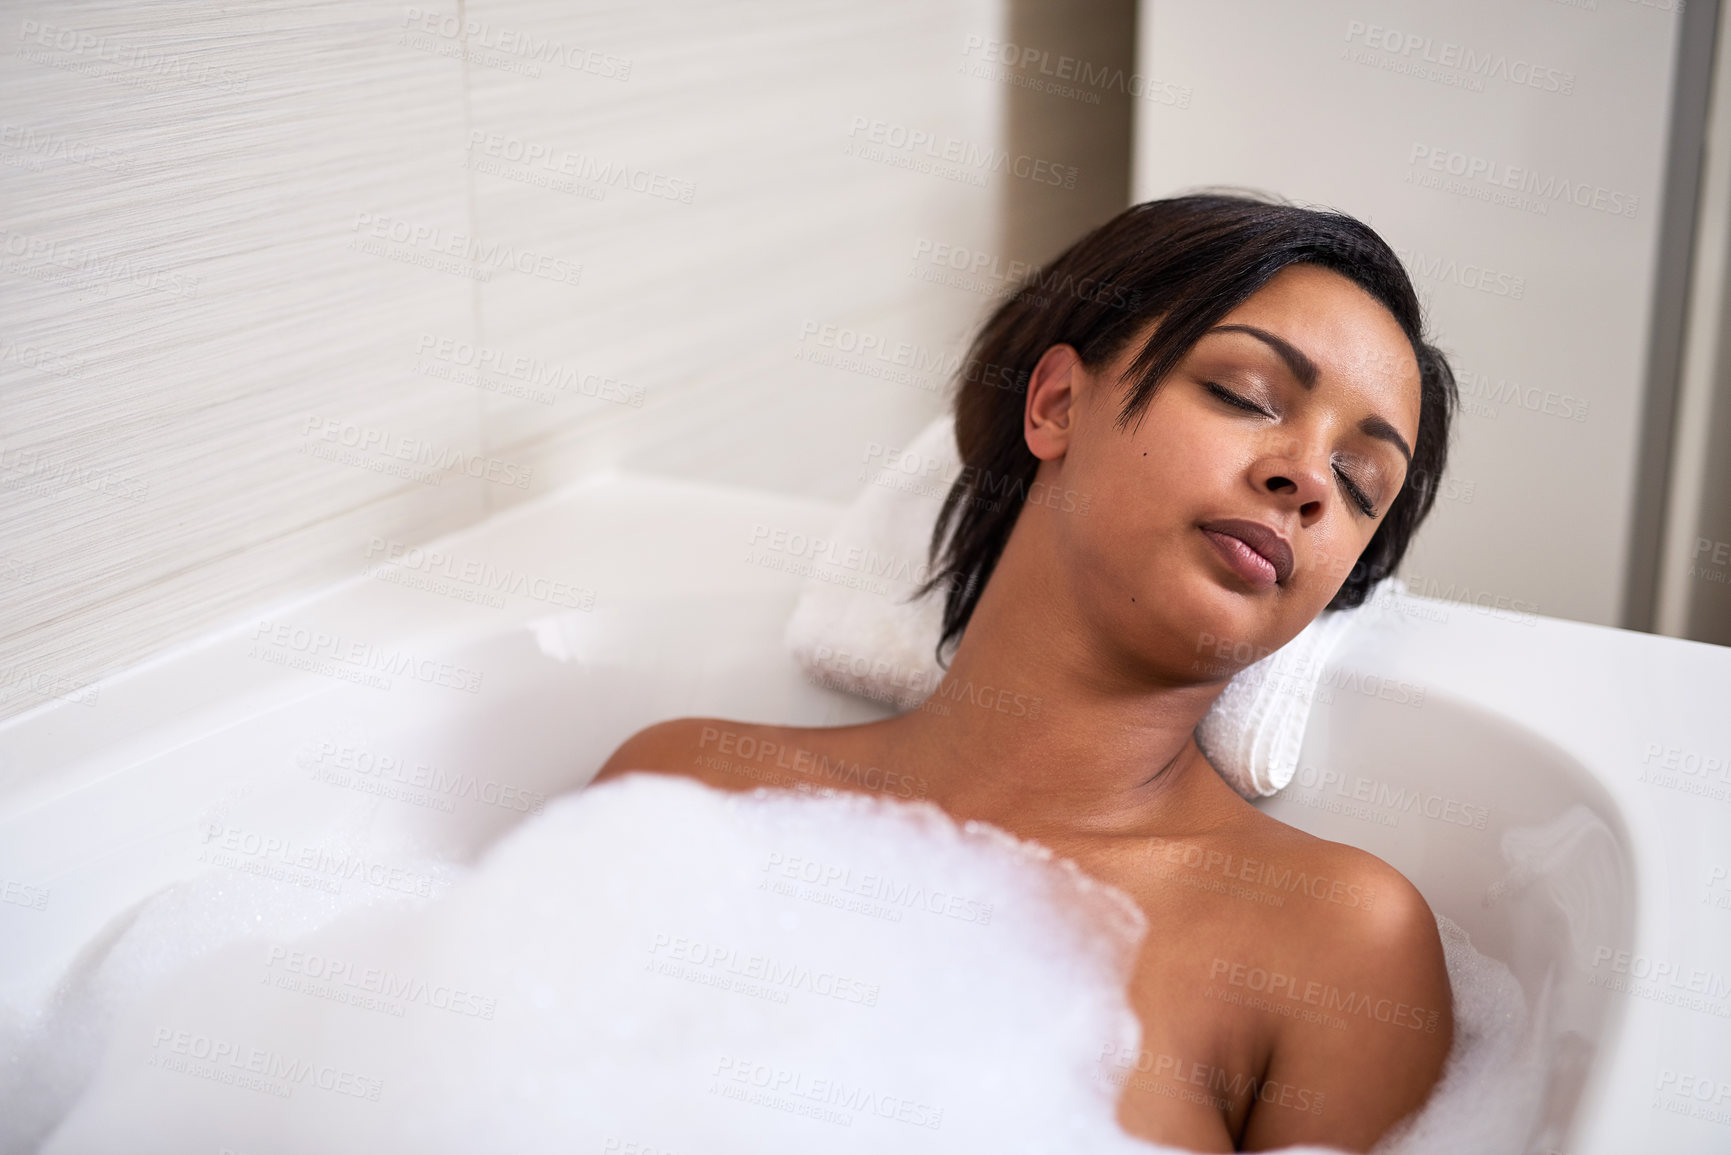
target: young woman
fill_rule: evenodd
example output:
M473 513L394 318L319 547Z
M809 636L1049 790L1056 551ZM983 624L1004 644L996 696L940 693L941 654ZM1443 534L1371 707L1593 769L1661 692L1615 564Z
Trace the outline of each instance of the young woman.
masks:
M1456 396L1447 362L1424 340L1418 301L1398 258L1372 230L1347 216L1212 194L1139 204L1082 239L998 309L975 340L956 402L956 438L965 467L946 499L933 539L934 589L945 589L946 684L1001 687L995 701L937 690L943 704L863 725L813 729L682 718L638 732L611 757L596 781L637 770L685 774L730 791L764 785L715 756L717 731L801 752L797 765L848 763L868 768L851 787L906 797L908 783L959 821L976 818L1046 846L1136 899L1150 924L1128 995L1143 1027L1142 1055L1107 1057L1120 1085L1119 1120L1131 1134L1202 1151L1260 1150L1309 1141L1362 1151L1427 1100L1452 1041L1451 994L1434 916L1414 886L1376 856L1286 827L1241 799L1206 762L1191 734L1237 668L1218 653L1268 654L1325 610L1357 605L1396 566L1434 499ZM1037 712L996 709L1005 690L1041 701Z

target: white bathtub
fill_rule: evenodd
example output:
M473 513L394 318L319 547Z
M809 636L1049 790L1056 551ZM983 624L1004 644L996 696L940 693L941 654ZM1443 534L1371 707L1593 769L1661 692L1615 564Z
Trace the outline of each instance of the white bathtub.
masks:
M653 720L694 713L798 724L833 724L882 715L880 706L806 684L780 645L799 579L746 561L755 525L823 534L839 510L761 493L620 476L602 478L439 543L452 566L435 592L366 575L293 605L268 608L240 627L0 727L0 1000L21 1011L40 1003L77 951L118 914L175 880L205 869L275 870L287 884L438 890L437 875L392 866L431 853L466 862L550 795L580 787L620 739ZM1534 1149L1597 1154L1731 1151L1731 716L1731 650L1416 598L1400 616L1355 636L1334 661L1307 739L1299 782L1265 808L1293 825L1371 850L1399 868L1482 949L1508 964L1547 1017L1558 1055L1545 1133ZM338 879L292 863L298 853L360 836L366 868ZM395 674L329 659L318 672L292 668L322 634L353 659L364 645ZM524 589L497 608L476 604L472 560Z

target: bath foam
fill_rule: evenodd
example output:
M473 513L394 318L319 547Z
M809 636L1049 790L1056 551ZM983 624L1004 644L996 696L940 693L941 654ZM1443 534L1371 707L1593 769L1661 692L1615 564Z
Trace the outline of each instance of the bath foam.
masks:
M1506 966L1474 949L1466 932L1445 917L1438 919L1453 996L1455 1038L1442 1075L1425 1108L1392 1129L1374 1149L1374 1155L1441 1155L1451 1152L1527 1152L1540 1118L1552 1056L1545 1053L1540 1041L1549 1037L1543 1016L1530 1016L1520 984Z
M294 936L311 932L354 910L413 909L426 904L424 899L375 887L350 887L334 893L250 874L211 870L158 892L118 915L82 949L43 1006L12 1010L8 1021L0 1023L0 1155L32 1151L78 1099L94 1075L120 1013L149 997L150 990L213 951L267 930L275 936ZM405 859L403 864L448 883L462 877L463 868L448 863Z
M1040 848L980 823L958 825L930 804L781 792L727 795L681 778L632 775L558 800L497 845L465 880L425 909L351 913L313 933L251 939L211 953L122 1013L94 1083L43 1149L45 1153L250 1152L790 1152L1154 1152L1170 1150L1126 1136L1115 1123L1116 1088L1097 1077L1099 1055L1135 1048L1141 1031L1123 996L1145 920L1128 898ZM1390 1152L1460 1150L1454 1124L1485 1108L1468 1097L1505 1082L1511 1054L1525 1018L1512 976L1455 934L1447 948L1462 1023L1439 1095ZM1476 1152L1520 1151L1518 1103L1504 1103L1511 1116L1473 1130Z

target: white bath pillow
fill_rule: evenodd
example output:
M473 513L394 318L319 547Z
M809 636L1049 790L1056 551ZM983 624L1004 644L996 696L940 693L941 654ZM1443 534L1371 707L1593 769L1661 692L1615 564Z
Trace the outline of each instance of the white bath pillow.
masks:
M1038 715L1040 698L999 687L947 686L932 698L944 676L934 651L942 628L943 593L939 590L909 605L906 600L928 576L927 549L943 498L962 469L951 414L935 419L905 450L870 444L859 477L868 484L844 513L830 538L781 542L808 567L808 578L786 632L786 643L807 677L819 684L882 701L908 711L933 699L927 708L944 710L955 697L1018 717ZM1236 674L1195 733L1207 758L1241 796L1250 799L1279 792L1295 774L1309 711L1326 661L1347 632L1370 612L1370 603L1360 609L1322 614L1284 647ZM1227 654L1208 653L1207 658L1221 661ZM1052 500L1080 503L1064 494Z

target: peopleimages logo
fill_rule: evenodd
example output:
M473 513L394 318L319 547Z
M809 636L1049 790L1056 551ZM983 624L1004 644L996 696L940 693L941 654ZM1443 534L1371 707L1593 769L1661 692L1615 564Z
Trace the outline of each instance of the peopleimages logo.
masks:
M695 194L696 183L651 170L598 158L588 154L494 132L475 129L469 131L467 147L474 159L492 159L543 171L547 174L594 186L622 188L648 196L690 204Z
M990 295L1007 295L1031 283L1044 302L1058 295L1120 308L1134 308L1140 303L1140 293L1123 285L1087 276L1078 278L1072 273L1059 274L1041 266L1017 260L1004 261L996 254L918 237L914 250L915 273L920 279ZM918 269L924 263L932 271L922 274Z
M1724 972L1690 966L1678 959L1665 959L1601 944L1594 948L1587 980L1592 985L1725 1018L1731 1017L1731 1009L1725 1001L1731 994L1731 976Z
M1428 254L1419 250L1396 247L1394 251L1413 277L1455 284L1463 288L1517 301L1524 299L1526 284L1525 277L1471 262L1462 262L1454 258Z
M1042 184L1069 189L1076 187L1078 168L955 138L858 114L850 121L848 154L947 176L951 174L978 177L986 173L1003 173ZM948 171L944 166L958 166Z
M911 881L875 872L857 871L851 866L833 863L772 851L761 868L764 872L794 882L837 891L901 909L917 909L971 923L986 924L991 921L994 904Z
M1498 52L1477 49L1426 35L1354 20L1348 22L1345 41L1386 55L1450 70L1480 81L1497 80L1561 95L1573 95L1576 78L1574 73Z
M1457 367L1456 378L1459 395L1463 402L1475 399L1577 422L1584 422L1590 413L1590 399L1525 385L1470 368ZM1492 410L1487 415L1494 418L1496 410Z
M527 488L533 477L534 467L482 456L374 427L358 425L340 418L310 415L305 418L302 435L306 441L302 449L319 449L318 441L362 455L372 455L372 459L380 463L398 462L407 463L441 480L446 470L518 488Z
M214 67L207 61L205 53L173 54L159 52L75 28L47 24L24 18L19 24L17 56L52 67L63 68L156 90L161 86L150 82L161 79L212 88L229 94L245 91L249 77L232 69ZM45 53L44 48L75 58L72 62ZM102 72L99 65L111 65L120 71Z
M290 1099L296 1086L309 1086L325 1091L376 1102L382 1093L383 1081L354 1071L289 1056L278 1051L162 1026L155 1031L147 1061L154 1068Z
M444 371L430 370L431 375L535 400L555 400L558 393L576 394L615 404L643 408L645 388L595 373L584 373L534 356L452 338L423 334L414 350L420 356L442 364ZM523 389L510 388L489 374L523 383Z
M363 211L357 213L352 229L360 240L375 240L421 250L432 256L447 256L468 262L477 271L507 269L555 282L577 285L581 281L583 266L558 257L534 253L497 241L489 242L434 226Z
M489 594L517 596L577 610L588 611L594 608L596 590L495 565L485 559L463 556L374 536L364 554L369 559L382 554L384 559L374 563L370 577L395 570L417 573L426 577L475 587Z
M1483 199L1548 216L1549 205L1558 201L1610 215L1634 218L1641 200L1637 195L1535 168L1511 165L1489 158L1447 148L1415 143L1410 149L1408 182Z
M901 1096L891 1095L835 1077L815 1077L805 1072L782 1068L739 1056L721 1055L712 1074L711 1092L839 1125L851 1125L851 1112L936 1131L940 1130L945 1109Z
M963 55L1004 70L1019 69L1038 74L1025 76L1013 71L1003 71L995 76L974 71L971 75L999 80L1093 104L1100 104L1099 92L1115 91L1134 98L1183 109L1188 108L1193 94L1191 87L1101 64L1031 46L1006 42L971 34L964 41ZM1071 82L1091 91L1084 91L1063 82Z
M15 156L39 161L55 161L78 164L123 174L132 168L135 157L117 153L113 150L61 134L0 121L0 146ZM14 165L18 167L38 167L23 165Z
M492 53L528 66L528 75L539 77L538 64L545 63L621 82L629 80L634 61L523 29L516 29L461 15L450 15L438 10L409 6L404 9L403 30L430 38L436 37L454 51L439 53L444 55L480 57L484 63Z
M253 632L251 656L277 664L319 669L332 663L357 672L390 676L405 675L421 683L479 693L484 672L393 648L387 649L379 645L291 623L261 620ZM382 688L389 688L388 680Z
M4 270L46 280L63 279L88 286L93 283L127 284L184 298L198 295L202 278L193 277L178 270L164 268L126 253L96 250L89 246L0 227L0 256L6 258ZM73 275L62 277L40 275L50 271L50 267ZM14 264L13 258L22 258L25 264Z

